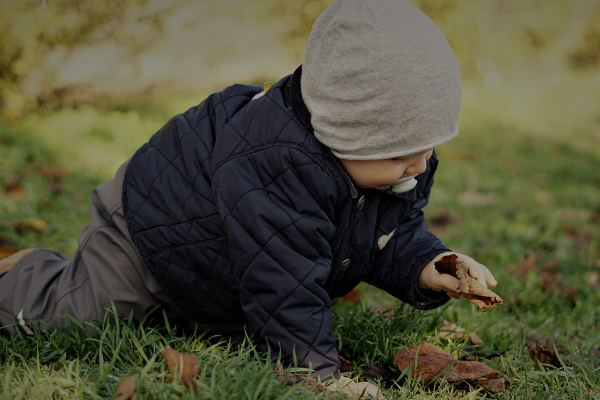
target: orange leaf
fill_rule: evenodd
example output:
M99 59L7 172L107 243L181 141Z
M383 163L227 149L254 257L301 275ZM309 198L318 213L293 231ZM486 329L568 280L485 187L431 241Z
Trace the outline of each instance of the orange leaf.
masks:
M399 369L403 371L410 367L414 377L420 377L426 385L437 377L444 378L450 382L469 380L475 380L483 378L494 379L498 377L497 372L482 363L473 361L461 361L457 360L448 353L437 347L424 342L420 342L417 348L404 349L399 351L394 358L394 362Z
M510 384L507 378L500 378L496 379L482 380L478 381L479 386L483 387L484 389L493 394L496 394L505 392Z
M49 229L48 224L44 221L38 218L25 218L25 219L14 221L9 223L9 225L19 232L24 231L46 232L50 230Z
M356 304L363 296L363 292L359 290L355 289L353 289L346 295L340 298L337 298L336 301L349 302L354 303Z
M198 356L191 354L184 354L170 348L164 348L163 353L169 372L169 381L171 382L175 381L189 388L191 388L196 392L198 388L197 384L194 380L198 373L199 369L199 365Z
M23 250L23 248L15 248L3 246L0 245L0 259L2 259L11 255L21 250Z
M24 175L16 175L10 179L7 183L4 188L4 192L8 195L15 196L13 197L19 198L23 197L25 192L24 187L23 189L22 183L24 179Z
M342 355L338 355L341 364L340 368L340 372L344 373L345 372L351 372L354 370L354 366L353 362L352 362L343 356Z
M553 347L554 346L550 347L550 344L537 342L529 345L529 354L533 361L539 362L543 364L548 364L552 365L556 367L562 367L564 362L565 367L571 365L570 361L566 360L561 361L559 357Z
M138 396L136 392L138 375L133 375L125 378L121 381L116 391L113 400L124 400L129 399L136 400Z
M38 168L39 173L45 178L50 181L54 181L59 180L68 175L66 171L58 167L50 165L43 165Z
M482 345L483 342L476 333L469 333L467 334L465 329L461 327L444 320L438 334L441 339L447 339L453 341L459 341L463 339L466 335L469 343L475 345Z

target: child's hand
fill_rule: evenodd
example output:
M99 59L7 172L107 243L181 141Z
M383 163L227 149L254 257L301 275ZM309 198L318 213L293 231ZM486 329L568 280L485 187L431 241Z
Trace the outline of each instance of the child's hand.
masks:
M485 287L492 286L496 286L497 282L487 267L479 263L470 257L459 253L447 252L441 254L436 257L423 269L418 278L418 284L419 288L435 290L436 291L456 291L458 288L458 279L448 274L442 274L437 271L434 264L443 257L454 253L462 263L468 267L469 275Z

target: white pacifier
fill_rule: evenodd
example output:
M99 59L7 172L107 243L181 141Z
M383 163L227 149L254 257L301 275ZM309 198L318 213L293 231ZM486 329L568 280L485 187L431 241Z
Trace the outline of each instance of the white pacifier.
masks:
M414 174L397 180L391 183L391 190L395 193L402 193L407 192L413 189L417 185L417 181L415 178L418 174Z

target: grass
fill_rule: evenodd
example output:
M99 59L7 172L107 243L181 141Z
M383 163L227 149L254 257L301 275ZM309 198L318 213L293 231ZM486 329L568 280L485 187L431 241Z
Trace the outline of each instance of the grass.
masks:
M431 229L453 249L466 253L490 267L499 282L497 291L508 303L483 314L465 300L454 301L435 311L419 312L364 284L358 288L365 293L359 303L336 302L334 327L340 353L354 363L354 370L346 375L367 380L369 363L380 363L399 375L392 362L397 350L424 341L439 346L458 358L480 360L512 383L507 392L497 395L442 382L427 386L407 375L393 381L376 380L388 397L403 399L600 399L600 288L594 278L600 271L600 147L600 113L591 104L599 104L597 90L574 78L567 89L558 87L522 92L516 83L501 93L488 93L467 83L459 138L437 149L441 160L433 195L426 211ZM301 384L287 386L277 379L278 367L256 352L251 342L236 344L195 336L184 336L173 327L156 327L118 319L110 311L102 325L80 329L37 332L32 336L0 337L0 398L112 398L119 382L128 375L139 374L137 389L140 398L272 399L279 398L300 399L323 398ZM0 125L0 185L13 188L0 197L0 245L6 247L50 247L71 255L75 250L77 233L89 221L87 200L92 189L104 180L175 111L174 105L147 101L123 106L58 111L48 115L32 116L18 126ZM200 359L199 396L179 384L168 382L161 352L165 346L196 354ZM571 365L556 367L532 361L526 344L539 337L550 341ZM442 318L478 334L485 344L476 346L440 338L439 329ZM17 229L10 223L25 218L38 218L48 223L48 230ZM515 98L528 105L526 112L514 106ZM564 103L561 98L588 99ZM190 100L178 110L194 104Z

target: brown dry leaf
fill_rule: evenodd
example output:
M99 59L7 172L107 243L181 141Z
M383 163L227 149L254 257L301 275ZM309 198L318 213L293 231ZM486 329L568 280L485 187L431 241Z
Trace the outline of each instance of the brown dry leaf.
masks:
M346 295L342 297L336 299L335 301L346 302L350 302L355 304L362 298L364 294L361 290L353 289Z
M44 221L38 218L28 218L19 220L8 223L16 230L20 232L27 231L44 232L48 232L49 228L48 224Z
M22 185L25 176L21 174L11 177L13 178L9 179L4 188L5 194L18 198L23 197L25 191Z
M459 288L457 292L452 291L446 292L450 297L457 298L460 296L467 298L470 302L478 306L480 310L487 311L495 306L505 304L504 300L499 296L479 283L476 279L474 279L469 275L467 266L456 259L458 258L454 253L443 257L435 263L435 267L438 272L450 274L459 280Z
M591 239L589 235L585 232L583 230L570 227L563 227L563 231L568 240L575 244L587 247L591 244Z
M367 368L366 375L368 378L374 380L381 379L388 382L393 382L398 378L390 369L385 366L381 366L380 364L374 363L369 363Z
M557 261L549 262L540 273L541 279L540 289L544 292L553 291L558 296L566 300L570 304L574 306L577 300L577 289L573 286L564 286L562 282L564 281L564 276L556 271L561 264Z
M138 398L136 390L137 388L137 383L138 375L133 375L125 378L121 381L117 389L113 398L115 400L124 400L128 399L135 400Z
M435 216L427 220L432 227L437 228L444 228L451 224L454 220L451 214L448 210L443 210Z
M342 355L338 355L341 364L340 368L340 372L344 373L345 372L352 372L354 369L354 364L349 360L343 356Z
M279 375L275 378L287 386L292 386L297 384L302 383L306 384L315 394L319 394L327 392L327 387L322 383L313 378L309 375L303 374L292 374Z
M557 270L560 265L556 260L547 264L543 269L540 274L542 279L541 286L541 291L545 292L551 289L556 291L560 290L562 278L563 278L561 274L557 273Z
M447 339L453 341L459 341L464 339L466 334L468 343L475 345L482 345L483 341L479 337L478 335L472 332L467 334L465 329L461 327L451 323L449 321L443 320L442 325L439 331L439 337L442 339Z
M198 356L191 354L187 354L181 353L173 349L167 347L162 351L167 365L169 373L169 381L171 382L175 381L189 388L193 388L194 392L198 390L198 386L194 379L197 375L199 370L199 365Z
M558 367L566 366L570 366L572 364L567 360L563 360L562 364L553 346L543 342L537 342L529 345L529 354L533 361L539 362L543 364L549 364Z
M43 165L38 168L39 173L45 178L50 181L56 181L61 179L68 175L68 172L58 167L51 165Z
M503 393L507 390L510 385L510 381L505 378L500 378L498 379L494 379L482 380L478 381L478 385L485 389L487 391L493 394Z
M593 361L592 359L592 364L595 366L600 366L600 348L596 348L598 349L591 349L590 352L590 356L594 357Z
M394 363L401 371L405 371L408 367L412 367L412 375L421 378L425 384L430 383L434 378L439 377L444 378L450 382L478 380L483 378L490 379L496 379L498 376L497 372L489 367L479 362L473 361L461 361L457 360L448 353L437 347L424 342L420 342L417 348L404 349L399 351L394 358Z
M539 268L539 255L537 252L529 250L531 251L526 251L519 262L519 267L516 272L517 276L522 278L526 276L529 271Z
M284 374L284 372L283 363L282 363L280 358L277 358L277 364L276 362L277 367L277 371L276 371L279 376L285 375Z
M0 259L2 259L11 255L21 250L23 250L23 248L18 248L8 247L0 245Z

